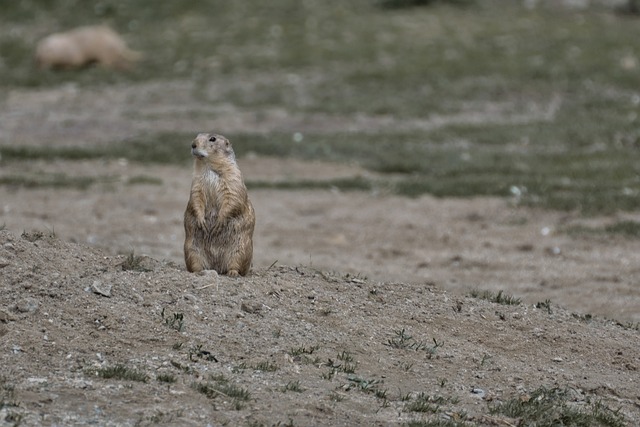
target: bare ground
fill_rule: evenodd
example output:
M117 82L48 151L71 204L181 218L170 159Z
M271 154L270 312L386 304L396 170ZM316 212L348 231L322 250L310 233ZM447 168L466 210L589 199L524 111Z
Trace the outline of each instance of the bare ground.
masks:
M586 218L573 214L526 209L503 199L410 199L381 194L304 191L253 190L250 194L258 215L253 273L242 279L187 274L182 264L182 213L187 201L191 170L172 166L146 166L120 161L55 161L2 163L2 175L66 172L77 176L113 176L112 182L90 186L89 190L0 187L0 223L7 227L0 235L0 370L2 385L0 421L10 426L17 417L25 425L236 425L288 423L296 425L390 425L428 417L458 419L464 413L478 425L517 425L517 420L488 414L488 407L515 397L525 399L538 386L569 388L572 405L581 408L598 399L625 414L630 425L640 424L639 341L640 293L637 286L640 246L638 240L590 236L572 237L561 231L574 224L602 225L624 217ZM0 133L2 143L49 144L99 144L157 127L197 131L214 127L250 131L316 128L313 120L290 117L283 113L260 115L212 112L218 119L178 117L167 99L158 101L154 114L125 120L135 93L91 94L69 87L49 91L13 92L4 100ZM300 177L344 177L369 173L355 166L313 163L248 156L239 160L247 179L278 180ZM444 397L439 412L429 415L409 411L403 398L421 394ZM472 289L502 291L523 299L522 305L503 306L467 296ZM96 372L119 363L143 373L147 382L103 379ZM123 271L122 266L130 252L144 256L143 271ZM160 178L162 185L127 185L128 178L142 175ZM401 348L390 345L403 328L414 344ZM248 400L233 397L223 383L249 392ZM495 120L513 120L500 110L490 109ZM353 362L352 374L330 368ZM198 107L192 95L174 102ZM183 315L184 330L176 331L175 315ZM550 300L551 312L534 304ZM174 376L175 382L159 382L163 375ZM183 94L178 84L167 92ZM323 115L323 127L335 119Z

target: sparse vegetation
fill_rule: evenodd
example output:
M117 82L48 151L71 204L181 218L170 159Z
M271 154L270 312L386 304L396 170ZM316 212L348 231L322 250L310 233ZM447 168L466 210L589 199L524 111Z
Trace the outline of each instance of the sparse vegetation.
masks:
M307 347L303 345L303 346L291 348L288 352L288 354L294 357L297 356L306 355L310 355L314 353L314 351L318 350L320 346L313 346Z
M170 316L165 314L165 309L163 306L161 313L161 317L166 325L172 329L174 329L179 332L183 331L185 326L184 321L184 313L174 313ZM192 354L190 350L190 358Z
M581 321L588 323L592 321L593 319L593 315L588 313L587 314L573 313L572 312L572 317Z
M248 390L233 384L225 377L221 375L215 376L211 376L211 382L196 382L192 384L192 388L201 393L210 399L215 399L221 396L232 399L233 409L240 410L244 408L244 403L250 400L250 394Z
M135 255L135 251L132 250L127 256L124 261L120 264L123 271L129 271L146 272L151 271L143 265L144 258L143 256Z
M300 381L296 380L297 381L290 381L284 386L282 391L285 392L291 391L293 392L297 392L299 393L303 391L303 389L300 385Z
M411 336L407 334L404 328L399 331L395 331L395 337L389 339L386 345L398 349L410 349L418 351L426 351L430 358L436 353L437 349L443 345L443 342L438 342L435 337L432 339L433 345L427 344L421 341L417 341Z
M539 309L543 309L547 311L547 313L551 315L553 312L551 307L551 303L549 299L547 299L544 301L536 303L535 307Z
M176 382L176 378L174 375L170 374L158 374L156 378L158 382L167 383L171 384Z
M254 370L265 372L274 372L278 370L278 366L274 363L267 361L263 361L265 362L260 362L253 367Z
M550 427L560 425L567 425L602 427L624 427L628 425L623 415L619 411L610 409L599 402L591 403L587 405L579 405L572 404L569 390L556 388L549 389L541 386L527 395L514 398L504 403L490 406L490 413L504 415L515 418L526 420L527 425L533 425L543 427Z
M473 290L469 293L471 297L485 300L498 304L505 305L521 305L521 299L517 298L505 293L501 290L496 293L489 291L485 291Z
M47 240L55 239L56 237L55 229L51 229L46 232L39 230L29 230L31 231L24 230L21 235L21 238L33 243L43 239L49 239ZM35 269L40 267L34 265L35 266L31 267Z
M387 391L379 388L379 386L383 384L383 381L378 379L369 379L363 378L353 375L348 375L347 377L348 383L345 389L348 390L355 388L364 392L373 394L377 397L382 399L386 398Z
M453 397L446 397L438 395L429 395L423 392L413 395L406 396L403 400L405 402L403 409L406 412L413 412L435 414L444 410L447 405L453 405L458 403L458 399ZM459 418L465 419L464 414L458 414Z
M147 382L148 378L147 374L143 372L127 366L123 364L116 364L116 365L99 368L95 370L96 375L102 378L107 379L114 379L119 380L130 381Z

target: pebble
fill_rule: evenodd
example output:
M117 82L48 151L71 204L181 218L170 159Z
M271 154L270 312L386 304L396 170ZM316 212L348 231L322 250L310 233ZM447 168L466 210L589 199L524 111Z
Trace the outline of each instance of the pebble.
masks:
M92 283L91 288L92 292L107 297L111 297L111 290L112 286L109 284L104 284L100 281L97 280Z
M471 391L473 394L479 398L484 398L485 394L486 394L484 390L480 388L475 388L474 386Z
M33 298L25 298L21 300L16 304L16 308L19 312L24 313L33 313L38 309L39 305L39 301Z

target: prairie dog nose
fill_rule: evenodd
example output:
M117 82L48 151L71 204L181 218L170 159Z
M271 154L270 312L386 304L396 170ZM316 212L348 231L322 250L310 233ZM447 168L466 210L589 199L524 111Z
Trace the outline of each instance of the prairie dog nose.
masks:
M197 145L195 141L191 144L192 149L195 149Z

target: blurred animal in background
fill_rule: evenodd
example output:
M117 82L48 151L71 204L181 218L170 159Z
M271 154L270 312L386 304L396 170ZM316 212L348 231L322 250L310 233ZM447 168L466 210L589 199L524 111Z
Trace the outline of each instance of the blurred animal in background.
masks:
M81 27L65 32L51 34L39 41L36 49L35 60L38 67L45 69L75 69L84 67L95 63L104 67L116 69L129 69L131 65L141 58L141 54L128 48L124 40L112 29L104 25Z

